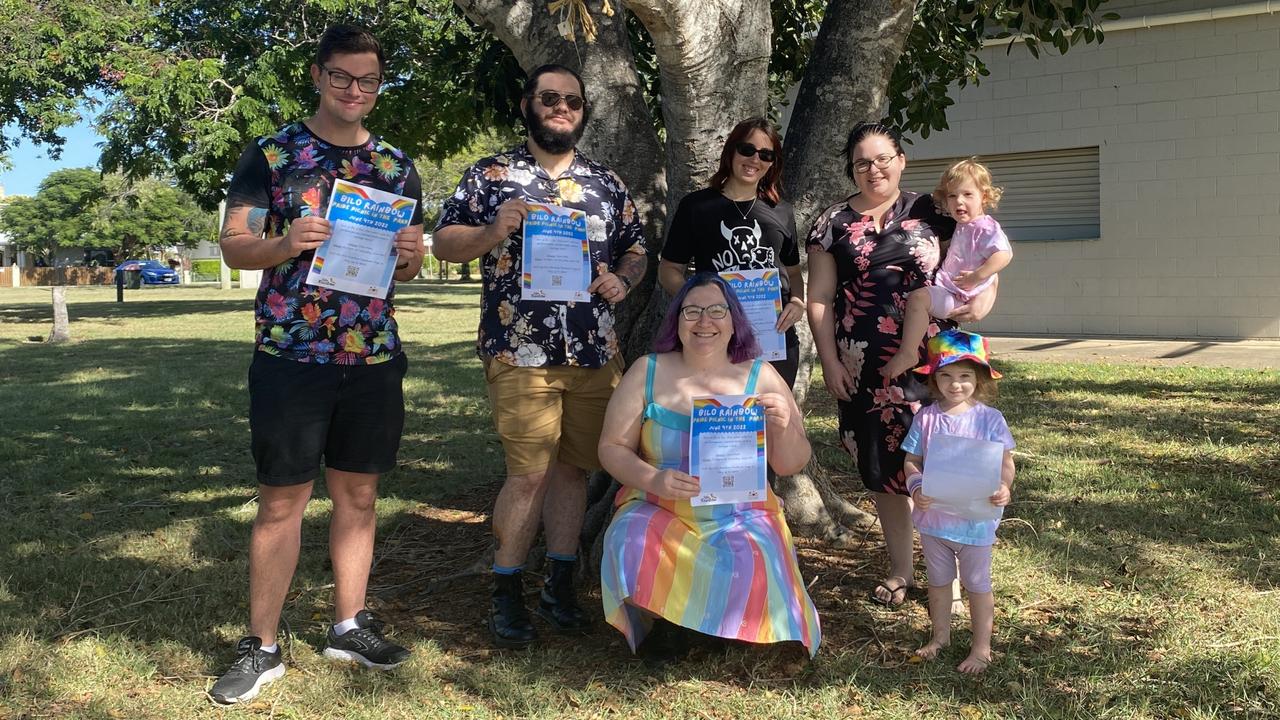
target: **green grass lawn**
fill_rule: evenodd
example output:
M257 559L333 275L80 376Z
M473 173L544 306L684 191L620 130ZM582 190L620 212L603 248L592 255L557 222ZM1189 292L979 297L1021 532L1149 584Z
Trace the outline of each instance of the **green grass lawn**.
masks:
M286 609L288 674L239 713L248 717L319 718L675 717L680 718L924 717L1259 718L1280 717L1280 373L1163 367L1006 363L1001 406L1019 443L1019 480L995 556L997 661L977 680L955 672L969 638L962 619L940 661L913 664L909 653L928 636L923 603L888 611L865 601L885 558L877 535L848 550L802 538L801 564L823 618L824 646L811 664L792 648L699 647L686 664L654 676L631 658L619 634L604 626L592 588L598 632L582 640L554 637L526 652L492 651L481 625L489 592L482 578L439 582L475 566L488 547L487 510L504 471L473 349L478 286L415 284L400 287L398 315L411 360L406 386L408 416L400 467L383 481L372 604L416 650L413 661L391 675L362 672L320 658L331 593L326 556L327 501L320 486L305 519L303 556ZM56 348L37 342L51 326L48 289L0 290L0 652L0 719L221 717L202 694L229 662L246 619L246 545L255 505L244 380L251 355L252 291L176 288L138 290L116 305L112 289L73 288L68 292L74 342ZM817 382L807 421L825 471L854 493L849 461L835 448L834 407Z

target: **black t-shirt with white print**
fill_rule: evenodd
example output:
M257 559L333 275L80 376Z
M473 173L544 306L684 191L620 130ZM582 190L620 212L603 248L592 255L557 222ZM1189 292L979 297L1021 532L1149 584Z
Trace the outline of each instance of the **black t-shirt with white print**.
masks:
M689 194L682 199L671 222L660 258L683 265L693 263L697 272L718 272L734 270L778 268L780 277L784 303L790 298L789 278L784 268L800 264L794 214L790 204L783 201L774 205L763 199L736 202L726 197L716 188L706 188Z

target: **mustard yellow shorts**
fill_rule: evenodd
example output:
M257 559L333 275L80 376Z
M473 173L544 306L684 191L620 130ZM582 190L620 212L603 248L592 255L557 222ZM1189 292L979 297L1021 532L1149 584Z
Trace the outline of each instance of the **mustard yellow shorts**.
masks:
M521 475L543 472L556 460L586 470L600 468L597 448L607 404L623 373L623 359L619 353L600 369L563 366L541 367L516 367L491 358L485 358L485 374L494 422L505 452L508 475Z

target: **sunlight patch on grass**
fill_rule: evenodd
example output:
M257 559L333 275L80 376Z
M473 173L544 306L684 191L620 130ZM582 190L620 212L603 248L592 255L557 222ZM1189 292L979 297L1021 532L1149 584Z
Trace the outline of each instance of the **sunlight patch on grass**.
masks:
M917 601L891 611L864 600L884 556L875 531L847 550L802 538L800 558L823 616L824 647L812 664L772 648L703 648L671 672L649 674L607 626L571 643L551 637L523 654L490 650L482 626L488 580L471 576L429 592L429 582L485 557L491 495L506 473L474 351L478 289L422 283L402 287L397 311L410 359L400 465L380 482L378 561L410 543L447 542L404 562L411 582L372 598L416 656L393 675L360 672L320 657L333 594L327 535L331 506L322 480L304 514L302 557L285 608L282 637L290 672L242 713L247 717L334 718L903 718L1260 718L1280 715L1280 460L1280 374L1197 368L1006 363L1000 402L1018 442L1019 477L994 556L997 658L986 677L975 681L955 673L970 636L963 617L953 623L953 645L934 663L908 661L928 632L928 613ZM25 341L47 322L48 291L0 291L0 406L0 460L7 461L0 490L16 522L0 524L0 716L115 718L221 717L201 695L230 659L247 615L247 542L258 506L247 424L246 370L252 357L252 292L192 288L132 293L118 306L111 290L76 289L69 294L75 344L57 349ZM815 376L805 422L823 472L842 488L858 489L857 471L836 438L835 405ZM583 595L590 611L599 613L597 595Z

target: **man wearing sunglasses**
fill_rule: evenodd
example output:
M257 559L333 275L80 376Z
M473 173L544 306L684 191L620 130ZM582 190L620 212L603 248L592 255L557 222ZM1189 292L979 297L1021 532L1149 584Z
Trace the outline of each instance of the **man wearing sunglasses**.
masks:
M482 257L483 284L478 352L483 361L495 425L504 447L507 477L494 507L493 522L497 545L494 566L494 594L487 624L497 646L526 647L538 636L523 601L522 568L541 522L545 530L548 568L536 612L559 632L584 632L590 626L574 595L573 576L586 500L585 472L599 467L597 448L605 408L624 368L614 327L614 308L644 276L647 260L641 223L626 187L614 172L575 151L591 109L579 74L563 66L547 65L533 70L524 86L520 106L529 133L524 143L508 152L481 160L465 172L453 197L445 202L434 236L437 257L459 263ZM522 230L529 203L555 204L585 211L594 278L588 287L592 301L572 303L521 300Z
M229 186L221 249L230 267L266 271L255 301L257 344L249 372L251 450L257 467L258 499L249 552L249 635L238 642L236 661L208 692L215 703L232 704L248 701L266 684L285 674L276 631L299 555L302 520L315 481L322 473L333 505L329 538L334 580L335 613L323 655L387 670L407 660L409 651L382 636L382 624L364 608L376 526L375 504L379 475L394 468L404 420L402 381L407 369L394 316L394 286L384 300L305 284L316 249L330 236L331 226L323 217L336 177L418 200L411 225L395 235L396 281L408 281L419 272L424 254L420 182L411 159L370 132L362 124L376 104L386 65L379 42L364 29L340 25L325 30L309 73L319 98L313 115L247 145Z

